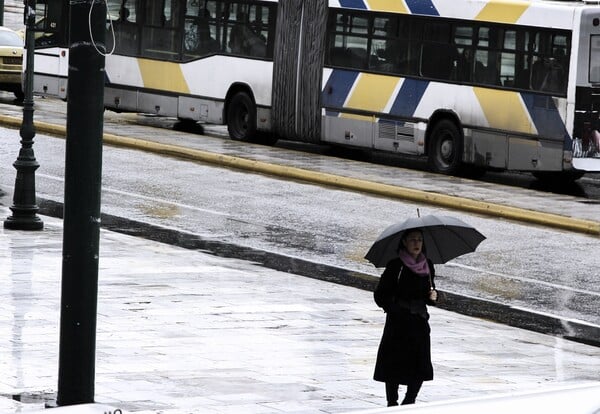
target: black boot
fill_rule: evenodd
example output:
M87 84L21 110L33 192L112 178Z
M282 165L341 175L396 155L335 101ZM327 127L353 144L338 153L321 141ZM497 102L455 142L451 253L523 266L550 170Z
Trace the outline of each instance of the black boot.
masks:
M416 381L408 385L405 397L402 402L401 405L405 405L414 404L416 400L417 395L422 385L422 381Z
M398 392L399 384L397 383L386 382L385 384L386 388L386 392L387 406L389 407L398 405Z

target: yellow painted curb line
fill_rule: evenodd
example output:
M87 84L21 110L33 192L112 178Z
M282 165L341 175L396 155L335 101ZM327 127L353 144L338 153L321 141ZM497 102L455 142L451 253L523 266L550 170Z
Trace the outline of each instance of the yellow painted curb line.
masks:
M317 172L295 167L277 165L243 158L165 144L105 133L103 137L103 142L111 145L139 149L160 154L174 156L244 170L336 187L388 197L401 199L480 214L536 224L594 235L600 235L600 223L595 221L573 218L559 215L475 200L374 182L327 173ZM61 136L66 135L66 127L42 122L35 122L36 129L44 132ZM13 117L0 116L0 121L10 126L21 126L21 120Z

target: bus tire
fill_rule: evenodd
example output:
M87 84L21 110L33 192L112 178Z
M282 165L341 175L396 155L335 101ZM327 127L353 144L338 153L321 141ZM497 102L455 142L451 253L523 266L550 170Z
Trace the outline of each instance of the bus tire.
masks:
M231 138L231 139L241 141L252 141L256 136L256 107L251 97L246 92L237 92L232 98L228 106L227 113L227 120L228 132Z
M24 93L21 89L14 91L14 95L16 100L19 102L23 102L24 98Z
M434 125L432 132L428 141L428 164L432 170L439 173L451 175L459 173L462 165L462 137L460 132L455 123L447 119L443 119Z

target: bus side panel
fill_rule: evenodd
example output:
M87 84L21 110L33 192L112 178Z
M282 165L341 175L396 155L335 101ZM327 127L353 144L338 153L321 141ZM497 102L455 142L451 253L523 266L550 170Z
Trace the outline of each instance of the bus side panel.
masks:
M66 99L67 89L68 65L68 49L54 48L36 50L35 61L35 72L33 88L34 93L39 94L58 97L62 99Z
M561 171L563 168L562 161L563 143L558 141L542 140L538 141L526 138L509 136L509 161L508 168L512 170L533 171Z
M478 166L503 169L507 167L508 160L506 155L509 147L506 135L504 134L487 131L477 130L473 130L469 137L465 136L463 161Z
M197 120L219 124L223 122L224 98L234 84L245 85L251 92L257 106L259 115L258 123L260 130L270 123L269 112L263 110L271 106L271 75L273 66L271 62L256 60L250 60L224 56L214 56L187 63L176 63L120 56L109 56L106 60L106 70L108 83L105 95L105 103L108 108L116 110L155 113L166 116Z
M416 139L418 129L418 125L410 122L389 120L381 118L375 126L374 135L374 148L385 151L410 154L423 154L423 140Z
M111 109L116 111L131 112L137 112L138 108L138 94L137 90L125 89L121 89L109 86L106 86L104 92L104 102L105 108Z
M178 99L178 107L177 111L179 118L196 120L194 121L210 122L220 124L224 123L222 115L224 106L222 101L218 101L191 97L183 96Z
M153 114L164 116L173 116L173 114L177 114L178 106L178 96L158 95L152 93L140 92L138 96L138 112Z
M258 60L216 55L211 57L197 60L189 63L181 64L181 71L188 89L186 93L195 96L219 100L223 100L234 83L248 86L252 92L257 107L271 107L273 63L269 61Z
M323 81L321 101L323 107L322 112L322 126L321 139L325 142L368 148L372 148L373 136L373 123L376 117L360 115L359 110L368 110L371 104L363 99L354 99L355 105L353 102L354 92L360 89L358 80L361 76L360 72L348 70L337 70L325 69L323 75Z
M323 124L323 141L331 143L367 148L371 147L373 131L373 123L370 119L366 119L352 116L339 114L339 117L330 113L324 117Z

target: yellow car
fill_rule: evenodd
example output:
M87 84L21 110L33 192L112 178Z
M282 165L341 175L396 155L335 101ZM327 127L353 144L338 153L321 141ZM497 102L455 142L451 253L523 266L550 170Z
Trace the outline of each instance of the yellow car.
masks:
M9 28L0 26L0 90L13 92L18 99L23 99L24 94L22 88L23 66L23 62L24 42L22 37L16 32Z

